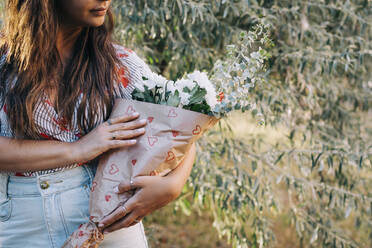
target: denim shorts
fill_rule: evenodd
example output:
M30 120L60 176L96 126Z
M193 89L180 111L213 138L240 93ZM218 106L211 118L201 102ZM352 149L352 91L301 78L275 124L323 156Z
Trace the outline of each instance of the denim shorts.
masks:
M22 247L33 248L60 248L71 233L75 231L79 225L89 220L89 198L90 190L95 171L94 167L86 165L67 170L33 177L28 177L8 176L1 172L0 181L0 248L18 248ZM148 246L142 222L128 228L124 228L114 232L105 235L105 239L100 246L106 248L112 247L119 248L147 248Z

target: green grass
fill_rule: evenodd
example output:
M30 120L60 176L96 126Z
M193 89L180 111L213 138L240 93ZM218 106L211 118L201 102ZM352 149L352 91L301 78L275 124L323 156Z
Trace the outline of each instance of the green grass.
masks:
M222 239L220 240L216 231L213 227L213 218L207 213L202 213L201 217L196 212L192 212L190 216L186 216L180 211L174 211L174 204L170 204L159 210L144 218L145 231L151 248L197 248L202 247L206 248L210 247L217 248L224 248L231 247Z

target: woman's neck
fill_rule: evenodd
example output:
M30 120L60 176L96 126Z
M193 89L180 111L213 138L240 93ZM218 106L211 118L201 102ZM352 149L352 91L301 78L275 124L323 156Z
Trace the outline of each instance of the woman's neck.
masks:
M56 46L63 64L64 69L65 67L72 56L74 46L78 37L81 32L82 28L80 27L74 27L60 26L60 27L57 33L57 37Z

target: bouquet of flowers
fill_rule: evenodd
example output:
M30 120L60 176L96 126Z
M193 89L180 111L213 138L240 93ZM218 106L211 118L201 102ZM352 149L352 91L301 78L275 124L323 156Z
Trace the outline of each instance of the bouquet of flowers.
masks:
M218 61L213 71L214 73L213 84L205 72L196 71L174 82L150 71L143 75L143 84L136 86L132 93L132 100L117 99L110 117L111 119L126 113L139 112L142 118L147 118L146 133L137 139L137 144L131 147L109 151L101 156L96 174L92 185L90 199L90 221L80 226L69 238L62 247L97 247L104 237L97 228L96 224L123 204L131 197L131 193L121 194L114 193L114 187L124 181L128 182L136 176L151 175L157 175L164 176L178 165L190 148L192 143L199 139L205 131L214 125L231 110L238 109L245 111L251 107L248 97L248 89L259 80L257 67L263 67L264 55L261 51L245 56L246 61L237 64ZM230 46L228 55L236 61L238 48ZM255 72L248 67L247 62L255 64Z

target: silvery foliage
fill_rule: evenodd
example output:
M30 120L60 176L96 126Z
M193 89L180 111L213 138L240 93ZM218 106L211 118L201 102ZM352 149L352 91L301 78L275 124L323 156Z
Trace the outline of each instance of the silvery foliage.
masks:
M255 101L250 89L255 87L255 85L264 83L266 82L265 75L266 70L265 65L266 60L271 57L265 48L271 45L271 42L267 34L268 25L257 25L250 32L244 31L240 32L239 38L236 44L226 45L226 55L222 60L218 60L211 71L211 79L215 84L219 92L224 92L224 99L215 107L214 112L222 114L222 116L233 110L240 110L244 112L248 110L256 109ZM259 48L256 47L258 42Z
M144 78L144 87L138 88L133 95L136 100L144 101L159 104L164 104L176 107L190 108L191 104L196 104L208 107L193 107L192 110L203 113L221 117L234 110L240 110L244 112L251 109L256 109L255 103L250 91L257 84L265 83L265 62L270 56L268 52L260 46L267 47L271 44L266 32L268 25L257 25L253 30L248 32L244 31L240 32L238 43L226 46L226 54L222 60L218 60L210 72L209 79L205 72L195 71L176 81L168 80L160 75L153 73ZM217 98L216 88L220 95L218 101ZM255 51L256 42L260 45Z

